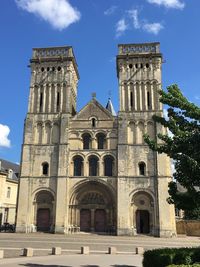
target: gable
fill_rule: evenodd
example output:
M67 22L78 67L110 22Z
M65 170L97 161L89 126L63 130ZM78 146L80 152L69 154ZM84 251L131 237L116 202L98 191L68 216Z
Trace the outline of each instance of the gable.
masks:
M93 99L85 106L76 114L75 119L79 119L82 120L86 119L87 120L92 117L96 117L100 120L104 120L109 119L109 120L113 118L112 114L99 103L96 99Z

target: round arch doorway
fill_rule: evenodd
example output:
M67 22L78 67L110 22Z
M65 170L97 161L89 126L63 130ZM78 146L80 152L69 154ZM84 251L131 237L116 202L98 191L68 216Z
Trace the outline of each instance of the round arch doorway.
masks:
M149 234L150 232L149 215L149 211L147 210L137 210L136 213L136 225L137 233L140 234Z
M49 232L53 230L52 228L54 219L53 217L54 217L53 211L54 209L54 199L53 195L49 191L43 190L42 190L38 192L35 197L35 222L37 229L38 232Z
M136 232L135 233L139 234L154 235L155 227L155 217L154 202L153 198L148 192L142 191L138 191L133 195L131 203L132 212L133 228Z
M88 182L83 185L79 186L75 191L71 200L70 211L71 209L70 216L70 225L76 225L80 227L80 231L87 232L105 233L106 232L112 233L113 229L115 229L116 225L116 218L115 199L112 192L108 187L101 183L91 181L93 182Z

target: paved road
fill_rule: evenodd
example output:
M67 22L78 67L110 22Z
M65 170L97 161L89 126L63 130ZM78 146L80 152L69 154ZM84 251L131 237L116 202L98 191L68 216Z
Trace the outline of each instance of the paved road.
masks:
M109 266L116 267L131 267L135 266L137 267L142 266L141 263L142 260L140 256L135 255L135 248L139 246L144 247L145 250L156 248L167 247L198 246L200 245L200 237L186 237L184 236L176 238L158 238L143 236L128 237L110 236L105 236L93 234L84 234L64 235L36 233L30 234L4 233L0 233L0 249L3 249L6 258L20 257L22 249L26 247L30 247L34 248L34 258L20 258L21 265L13 265L14 263L18 264L16 259L6 259L0 260L0 266L28 266L47 267L45 266L58 267L58 266L65 267L105 267ZM46 260L46 256L51 254L51 248L56 246L62 248L62 256L49 256ZM90 246L91 255L88 256L84 255L80 255L80 250L81 246ZM106 255L108 248L112 246L116 247L119 255ZM43 256L42 258L38 258L37 256ZM8 265L5 265L7 260ZM49 259L51 265L49 265Z
M142 257L138 255L130 255L126 256L122 255L80 255L65 255L60 256L49 256L41 257L14 259L4 259L0 260L0 266L9 267L25 266L30 267L86 267L142 267Z

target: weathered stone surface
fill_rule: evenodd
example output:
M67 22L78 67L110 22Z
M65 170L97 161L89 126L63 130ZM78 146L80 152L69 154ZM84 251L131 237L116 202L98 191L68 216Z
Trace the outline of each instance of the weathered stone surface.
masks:
M61 255L62 251L61 247L53 247L52 250L52 255Z
M81 232L105 232L110 234L125 235L149 234L153 236L174 236L176 233L174 207L166 202L168 195L168 184L171 180L170 160L164 154L160 155L151 151L144 142L143 134L147 133L155 140L157 132L165 132L164 128L154 123L152 118L153 114L162 115L162 106L159 101L159 96L158 92L161 88L161 73L162 55L159 51L159 43L145 44L120 45L117 60L117 74L119 82L119 114L115 116L100 104L93 95L92 99L78 112L76 111L78 71L72 48L66 47L72 56L54 58L58 48L34 49L34 54L42 54L41 60L35 56L31 61L31 78L29 104L29 108L25 122L24 135L24 142L22 150L22 163L17 222L17 231L33 232L33 230L72 234Z
M33 255L33 248L24 248L23 251L23 256L30 257L34 256Z
M0 259L4 258L4 251L2 250L0 250Z
M90 252L90 250L88 246L85 246L81 247L81 254L86 254L87 256Z
M142 247L136 247L136 251L135 249L136 253L137 254L143 254L144 252L144 248Z
M117 252L117 251L116 247L109 247L108 250L108 254L116 254Z

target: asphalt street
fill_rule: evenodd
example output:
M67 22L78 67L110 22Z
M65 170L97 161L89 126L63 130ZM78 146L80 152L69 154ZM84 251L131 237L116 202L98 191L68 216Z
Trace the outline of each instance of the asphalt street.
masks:
M106 236L94 234L83 234L63 235L39 233L26 234L12 233L0 233L0 250L4 250L4 259L0 259L0 266L11 266L48 267L46 266L55 267L105 267L109 266L116 267L142 267L142 256L138 255L135 255L135 247L142 247L146 250L164 247L183 247L200 246L200 237L190 237L182 236L171 238L159 238L144 236L125 237L119 236ZM29 247L34 248L34 256L30 258L24 257L22 255L22 249ZM62 247L62 256L52 256L51 251L52 247ZM89 246L90 250L90 255L80 255L80 248L83 246ZM117 255L108 255L108 247L117 247Z

